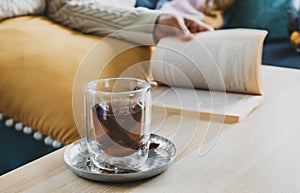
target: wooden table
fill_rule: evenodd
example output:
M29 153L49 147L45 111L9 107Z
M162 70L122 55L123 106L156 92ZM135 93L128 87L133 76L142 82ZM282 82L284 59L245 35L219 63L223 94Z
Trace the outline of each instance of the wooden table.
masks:
M179 154L173 165L165 172L160 175L150 179L133 183L115 184L94 182L79 177L71 172L64 163L63 158L64 148L8 173L0 177L0 192L110 192L180 192L251 193L296 193L300 192L300 70L263 66L262 71L262 80L264 87L264 100L263 104L242 121L234 124L222 124L218 122L209 122L201 119L196 129L194 125L198 120L196 117L167 114L154 114L154 129L162 125L162 129L155 132L173 139L178 148ZM165 122L160 122L164 116L168 116ZM180 119L184 124L177 128Z

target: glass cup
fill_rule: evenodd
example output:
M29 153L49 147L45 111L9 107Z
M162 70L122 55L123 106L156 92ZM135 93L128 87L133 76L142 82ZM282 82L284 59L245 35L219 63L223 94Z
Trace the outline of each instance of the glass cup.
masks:
M151 87L149 83L143 80L132 78L109 78L92 81L88 83L85 88L85 111L86 119L87 145L89 153L93 162L97 167L114 172L119 172L123 170L131 170L135 171L147 160L149 149L150 128L151 118Z

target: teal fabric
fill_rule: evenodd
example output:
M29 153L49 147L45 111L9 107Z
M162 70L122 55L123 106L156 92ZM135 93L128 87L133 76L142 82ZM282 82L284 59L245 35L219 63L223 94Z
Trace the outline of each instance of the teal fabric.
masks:
M156 3L157 5L158 0L136 0L135 8L136 7L145 7L151 9L155 9L156 7Z
M276 66L289 68L293 68L300 69L300 54L296 53L296 52L292 47L291 49L290 42L287 40L277 40L279 41L274 41L266 42L264 45L262 59L262 64Z
M249 28L264 29L268 31L267 40L271 40L283 38L289 38L289 12L291 8L291 0L236 0L229 12L225 28L238 28L236 27Z
M48 146L44 144L43 140L39 141L35 140L32 134L28 135L24 134L22 131L18 131L13 128L15 127L5 127L4 121L0 121L0 156L1 154L0 163L0 176L27 163L52 152L58 149Z
M136 0L135 8L136 7L145 7L151 9L160 9L163 5L163 4L167 2L171 1L173 0Z

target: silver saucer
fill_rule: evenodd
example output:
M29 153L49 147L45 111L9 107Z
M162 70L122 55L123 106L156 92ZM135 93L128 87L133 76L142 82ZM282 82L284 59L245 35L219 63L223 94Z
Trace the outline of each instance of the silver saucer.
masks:
M150 146L149 155L147 160L145 164L137 171L123 171L120 173L111 173L107 171L97 168L92 162L89 156L86 144L86 140L84 139L79 140L71 144L65 149L64 154L64 160L68 167L76 174L84 178L97 181L106 182L126 182L139 180L148 178L159 174L166 170L173 162L176 154L176 150L175 146L172 142L165 138L155 134L151 134L150 139Z

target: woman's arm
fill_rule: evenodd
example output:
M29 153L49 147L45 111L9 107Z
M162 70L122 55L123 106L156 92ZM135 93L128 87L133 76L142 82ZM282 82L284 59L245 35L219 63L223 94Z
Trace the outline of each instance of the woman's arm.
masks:
M47 13L48 16L57 22L73 29L86 33L104 36L108 35L112 37L138 43L145 45L153 45L165 36L178 36L184 40L188 40L192 39L192 34L213 29L211 27L201 22L175 15L169 14L154 10L150 10L145 8L121 8L94 0L48 0Z

